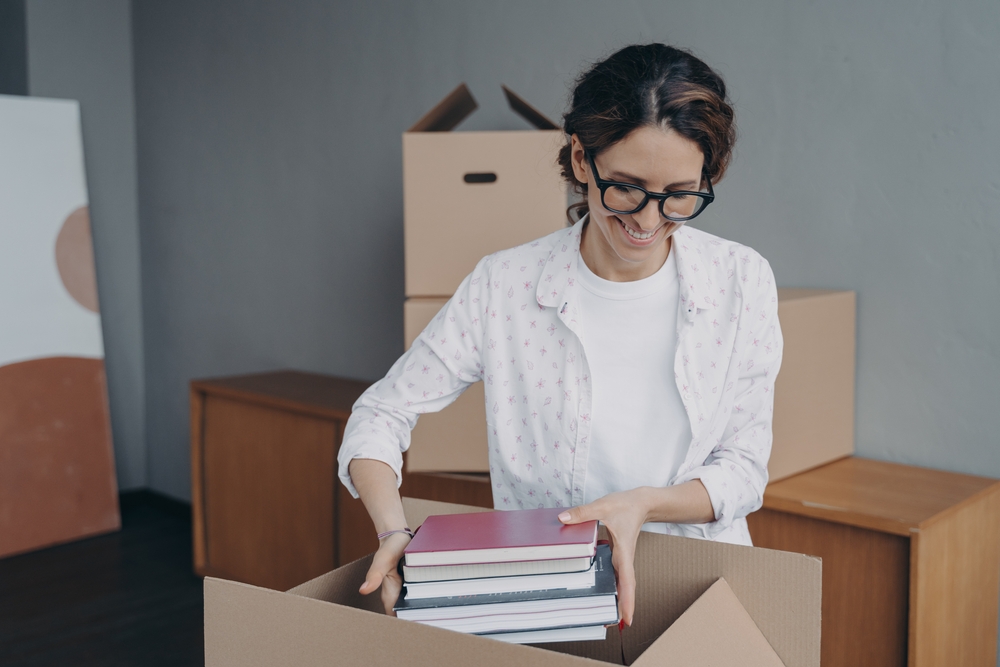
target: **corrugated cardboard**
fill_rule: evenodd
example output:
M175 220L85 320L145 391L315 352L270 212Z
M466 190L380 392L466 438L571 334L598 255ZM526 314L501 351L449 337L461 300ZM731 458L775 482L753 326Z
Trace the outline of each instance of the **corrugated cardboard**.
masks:
M510 645L479 637L461 634L383 616L377 594L362 597L357 591L371 562L371 555L282 593L235 582L205 578L205 646L207 667L274 665L290 666L375 664L444 666L474 663L481 667L563 665L634 664L640 667L663 664L673 656L685 657L679 664L700 667L734 664L755 666L819 667L821 565L818 559L796 554L682 538L642 533L636 556L637 594L635 624L621 635L612 627L605 642L580 642L548 645L544 648ZM430 514L483 510L467 506L403 499L409 526L417 526ZM722 662L728 651L740 656L737 662Z
M566 188L556 164L557 152L565 139L561 129L507 88L503 89L513 110L539 129L523 131L448 132L478 107L464 83L403 134L405 287L407 296L450 296L482 257L502 249L513 247L546 235L566 226Z
M855 358L855 293L846 291L791 289L779 289L779 316L784 338L784 355L775 390L774 438L769 465L770 481L775 481L853 454ZM489 472L484 390L478 382L443 412L421 416L413 435L407 463L408 471ZM447 298L407 300L404 307L405 346L409 348L415 338L447 302Z
M784 350L781 368L776 383L772 450L769 465L769 475L772 482L850 455L854 453L854 411L856 294L850 291L778 289L779 318L784 338Z
M657 639L645 652L645 656L657 656L657 664L669 667L674 665L681 667L694 664L727 665L739 665L743 667L782 667L782 662L724 579L720 578ZM719 632L719 628L725 628L726 632Z
M436 471L489 472L484 386L482 382L477 382L470 387L452 404L440 412L421 415L411 435L411 445L407 453L406 470L412 472ZM409 349L413 341L447 302L448 298L410 298L404 304L404 328L405 348Z

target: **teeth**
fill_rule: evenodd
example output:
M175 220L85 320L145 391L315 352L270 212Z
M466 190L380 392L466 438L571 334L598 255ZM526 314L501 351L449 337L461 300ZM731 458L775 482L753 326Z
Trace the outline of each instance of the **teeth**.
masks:
M619 221L622 226L626 231L629 235L638 240L646 240L652 237L655 232L650 232L638 233L631 229L630 227Z

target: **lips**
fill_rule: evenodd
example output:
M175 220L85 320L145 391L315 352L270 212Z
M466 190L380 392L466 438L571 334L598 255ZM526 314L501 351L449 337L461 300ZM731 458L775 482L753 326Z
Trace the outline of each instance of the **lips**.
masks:
M655 238L661 229L659 226L651 232L637 232L619 219L616 218L628 239L631 244L636 245L649 245Z

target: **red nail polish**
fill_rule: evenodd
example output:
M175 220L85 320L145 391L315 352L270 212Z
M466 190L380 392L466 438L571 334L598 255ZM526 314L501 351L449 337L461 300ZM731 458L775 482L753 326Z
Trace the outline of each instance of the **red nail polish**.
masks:
M619 625L619 631L622 632L624 627L625 627L625 621L623 617L619 622L618 627Z

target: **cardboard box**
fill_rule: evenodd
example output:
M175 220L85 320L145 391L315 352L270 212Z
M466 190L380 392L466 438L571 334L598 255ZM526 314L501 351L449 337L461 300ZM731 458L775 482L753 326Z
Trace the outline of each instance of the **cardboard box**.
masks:
M854 453L855 293L846 291L791 289L779 289L779 315L785 343L783 360L775 391L774 439L769 464L770 481L776 481ZM407 471L489 472L484 390L478 382L443 412L421 416L413 435L412 444L408 454ZM407 348L447 301L443 299L409 299L404 306L404 327Z
M856 294L849 291L794 289L778 289L779 318L784 338L783 361L776 383L772 451L769 464L769 477L772 482L853 454L854 450L854 415Z
M693 667L731 665L750 667L820 667L821 565L819 559L797 554L642 532L637 546L636 563L637 588L635 622L620 635L616 628L609 629L606 641L520 646L444 630L385 616L377 593L362 597L357 591L371 562L371 555L284 592L209 577L205 579L205 650L207 667L282 665L290 667L321 665L394 665L439 667L475 663L478 667L586 666L604 663ZM409 526L418 526L428 515L483 510L467 506L403 499Z
M411 472L438 472L442 471L477 472L489 472L484 386L482 382L477 382L470 387L452 404L440 412L421 415L411 435L411 445L406 456L406 471ZM410 298L404 304L404 328L405 348L409 349L413 341L447 302L448 298Z
M567 225L567 191L556 163L558 151L565 139L561 129L504 86L504 91L513 110L538 129L525 131L449 132L478 106L463 83L403 135L405 295L450 297L461 281L483 256L542 237Z

